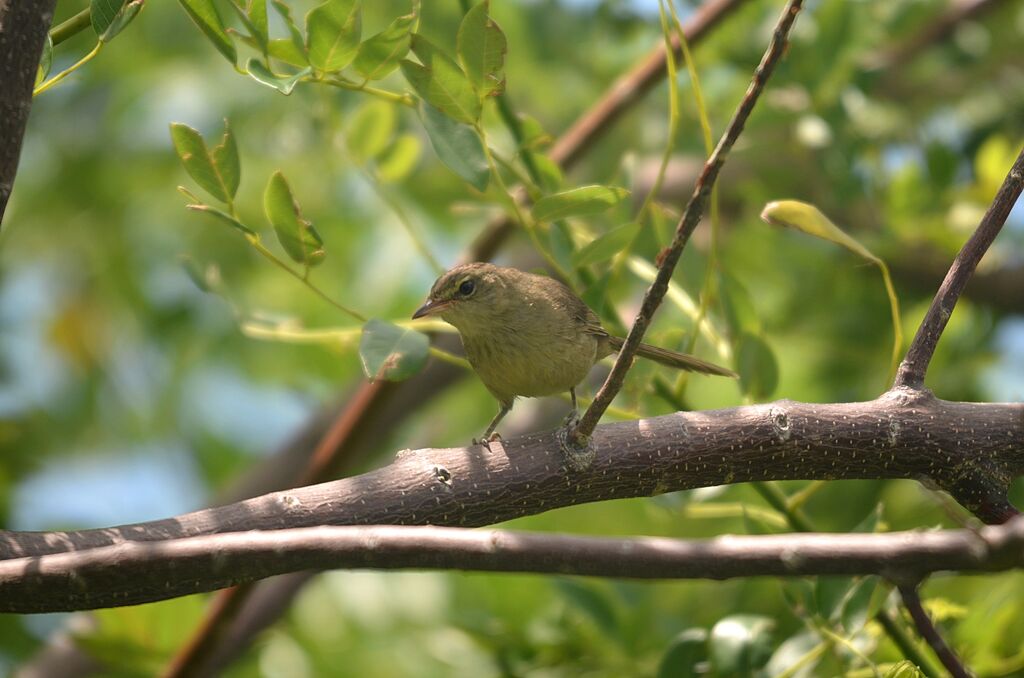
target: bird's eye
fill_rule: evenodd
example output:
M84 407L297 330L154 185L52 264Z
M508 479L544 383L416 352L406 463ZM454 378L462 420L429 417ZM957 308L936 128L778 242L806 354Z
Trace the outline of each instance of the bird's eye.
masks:
M474 292L475 288L475 284L472 279L467 279L459 285L458 291L461 296L468 297Z

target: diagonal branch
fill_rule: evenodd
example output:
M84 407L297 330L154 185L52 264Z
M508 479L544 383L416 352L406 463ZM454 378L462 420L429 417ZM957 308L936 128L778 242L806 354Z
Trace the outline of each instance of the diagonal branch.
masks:
M789 0L774 30L770 44L756 70L746 93L718 144L704 166L678 224L672 243L661 255L657 277L645 294L638 314L610 373L572 434L575 443L580 446L594 430L599 420L621 388L645 332L665 295L676 265L689 238L702 217L716 179L727 155L738 138L766 83L785 50L789 32L802 6L802 0Z
M903 584L898 587L903 602L915 624L920 634L931 647L942 663L954 678L971 678L971 674L944 640L925 610L922 605L918 592L918 585ZM1016 518L1009 524L1017 525L1024 524L1024 519Z
M934 298L918 330L898 371L895 382L895 387L923 388L926 372L942 333L964 288L983 256L998 234L1024 187L1024 149L1022 149L975 232L959 252Z
M755 576L878 575L904 582L937 571L988 572L1024 567L1024 518L976 531L966 529L932 532L917 531L876 534L835 534L813 533L749 536L723 536L704 541L652 537L618 539L494 530L480 531L461 528L392 526L346 527L314 527L266 532L227 533L157 542L126 542L96 549L0 562L0 611L20 613L50 612L138 604L196 593L284 573L315 569L353 568L388 569L447 569L501 572L567 574L638 579L726 579ZM905 599L916 591L901 588Z
M0 3L0 224L3 218L13 187L32 100L32 92L42 51L53 16L56 0L7 0Z

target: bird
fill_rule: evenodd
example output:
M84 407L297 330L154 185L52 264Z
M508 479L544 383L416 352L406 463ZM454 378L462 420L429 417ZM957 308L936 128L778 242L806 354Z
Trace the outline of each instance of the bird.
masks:
M489 447L489 442L501 438L494 430L512 408L515 397L543 397L569 391L573 409L566 421L569 426L577 409L575 388L587 375L596 362L620 350L626 340L612 335L603 328L596 313L566 285L551 277L487 263L476 262L457 266L442 274L433 285L425 302L412 315L413 319L435 315L455 327L459 334L468 360L485 387L499 402L499 410L480 439L473 441ZM641 343L636 354L666 366L711 375L738 377L734 371L689 355Z

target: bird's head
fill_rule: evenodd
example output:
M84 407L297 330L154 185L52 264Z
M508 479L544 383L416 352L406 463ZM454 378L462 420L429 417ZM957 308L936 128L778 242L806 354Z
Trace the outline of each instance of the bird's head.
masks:
M439 277L432 287L427 300L413 315L413 319L433 315L437 315L464 333L492 326L500 319L509 301L508 295L504 293L508 287L507 270L488 263L472 263L455 267Z

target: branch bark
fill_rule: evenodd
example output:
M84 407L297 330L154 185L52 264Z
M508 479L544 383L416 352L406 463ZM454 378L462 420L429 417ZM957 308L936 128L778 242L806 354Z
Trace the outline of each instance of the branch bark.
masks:
M1 224L12 191L32 100L32 92L43 47L53 16L56 0L0 0L0 141L0 220Z
M933 650L953 678L971 678L971 674L945 641L923 607L918 592L918 584L903 584L898 587L902 600L920 634ZM1017 525L1022 524L1022 519L1018 517L1011 523Z
M719 537L708 540L680 540L654 537L619 539L438 527L315 527L264 532L236 532L156 542L129 542L84 551L0 561L0 612L37 613L139 604L216 589L278 574L313 569L355 568L390 569L438 569L579 575L641 579L724 579L757 576L856 575L874 574L905 583L937 571L988 572L1024 566L1024 517L1003 525L979 530L921 531L880 534L799 534Z

